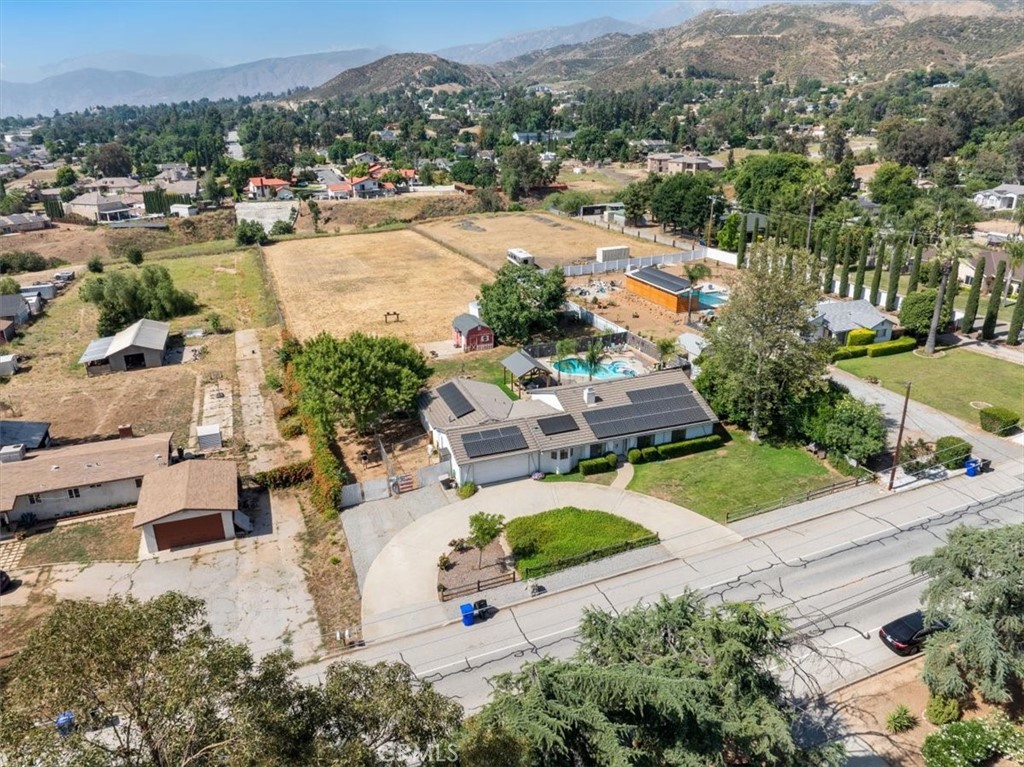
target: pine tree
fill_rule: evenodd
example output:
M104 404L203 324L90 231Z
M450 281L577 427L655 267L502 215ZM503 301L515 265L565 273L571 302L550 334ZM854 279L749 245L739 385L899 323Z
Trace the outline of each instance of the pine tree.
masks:
M863 297L863 290L868 258L871 247L872 238L869 232L862 232L860 252L858 258L853 294L853 299L859 299ZM876 272L878 268L876 264Z
M849 289L849 273L852 261L853 233L849 231L845 239L841 272L838 292L841 297L848 297Z
M923 252L923 245L918 245L915 249L909 276L908 294L915 292L918 288Z
M1019 292L1009 326L1009 330L1007 339L1007 343L1012 346L1018 346L1021 342L1021 331L1024 324L1024 297Z
M839 234L839 228L832 230L828 243L826 254L826 262L824 278L822 285L822 292L828 294L833 293L833 285L837 258Z
M982 328L982 338L986 340L994 339L995 335L995 329L1002 300L1002 292L1004 285L1004 280L1006 269L1006 261L1000 261L997 266L995 278L992 288Z
M885 310L891 312L895 311L898 299L899 281L902 270L904 255L904 243L900 240L896 246L892 260L889 267L889 277L885 305Z
M961 330L964 335L969 334L973 332L978 310L980 299L981 285L984 280L985 262L985 257L979 257L976 261L974 271L974 275L968 295L963 317Z
M869 299L870 303L874 306L878 306L882 272L885 264L886 252L885 242L883 240L879 245L872 277Z

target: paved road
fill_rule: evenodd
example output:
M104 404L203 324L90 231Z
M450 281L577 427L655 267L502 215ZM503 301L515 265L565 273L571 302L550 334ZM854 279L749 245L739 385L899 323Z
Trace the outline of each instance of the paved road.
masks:
M798 650L794 689L802 693L817 685L827 689L898 661L873 637L882 621L916 608L923 582L909 573L908 561L937 547L953 524L998 525L1024 522L1024 470L1015 463L978 478L957 477L941 483L890 495L855 508L794 524L674 561L506 607L485 623L470 628L454 625L372 643L349 656L360 661L403 660L442 692L459 700L470 713L488 699L490 677L542 656L565 657L574 652L576 626L583 608L618 610L693 588L716 600L754 600L766 607L784 609L807 646ZM328 661L306 666L299 674L304 679L320 677Z

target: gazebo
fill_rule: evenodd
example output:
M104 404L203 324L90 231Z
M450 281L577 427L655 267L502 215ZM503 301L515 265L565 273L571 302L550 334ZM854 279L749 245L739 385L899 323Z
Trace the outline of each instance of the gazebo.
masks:
M520 391L527 387L525 382L532 379L543 378L545 387L553 384L551 371L547 366L522 350L518 350L502 360L503 372L503 383L511 388L518 386Z

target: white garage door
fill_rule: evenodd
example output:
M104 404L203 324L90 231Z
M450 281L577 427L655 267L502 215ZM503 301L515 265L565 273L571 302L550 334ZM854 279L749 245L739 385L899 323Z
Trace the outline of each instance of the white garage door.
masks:
M515 479L525 478L530 474L528 454L495 459L490 461L483 461L472 465L472 480L478 485L485 485Z

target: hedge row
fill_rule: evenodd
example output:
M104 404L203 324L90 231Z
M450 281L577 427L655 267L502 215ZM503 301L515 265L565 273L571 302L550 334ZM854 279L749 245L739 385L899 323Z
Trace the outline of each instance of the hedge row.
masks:
M312 463L307 460L255 473L251 479L262 488L278 489L288 487L305 482L311 479L313 475Z
M875 331L865 328L858 328L848 332L846 343L846 347L861 347L873 344L876 337Z
M618 468L618 460L615 453L608 453L604 457L588 459L580 461L578 465L580 473L584 476L588 476L615 470Z
M838 347L832 354L830 359L834 362L852 358L863 357L868 354L868 346L856 346Z
M904 336L895 340L874 344L866 348L868 357L875 357L891 355L905 352L913 350L917 345L917 340L910 336Z
M981 428L991 433L1000 434L1004 435L1020 422L1020 415L1012 410L997 406L990 406L981 410L979 414Z
M710 435L677 442L664 444L659 446L658 450L662 457L667 459L678 457L716 448L722 444L723 440L721 436L717 434Z

